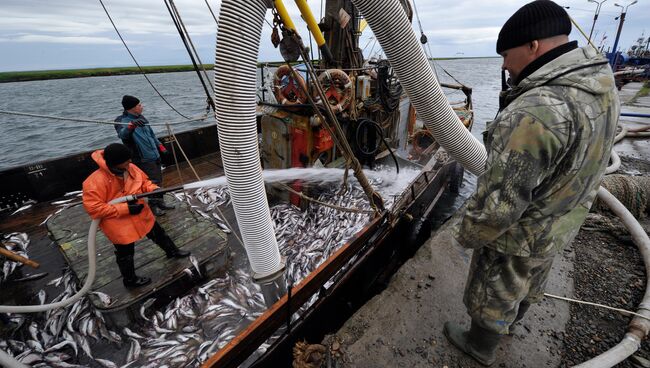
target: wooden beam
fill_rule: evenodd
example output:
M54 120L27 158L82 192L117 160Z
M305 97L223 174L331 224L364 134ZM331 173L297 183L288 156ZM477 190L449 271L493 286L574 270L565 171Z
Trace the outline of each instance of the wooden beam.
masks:
M285 295L263 314L259 317L223 348L202 365L203 368L217 367L222 368L237 367L247 358L283 324L287 321L288 316L294 313L353 257L363 246L368 239L384 221L385 215L375 218L337 251L315 270L311 273L296 286L291 289L291 304L288 303L288 296Z

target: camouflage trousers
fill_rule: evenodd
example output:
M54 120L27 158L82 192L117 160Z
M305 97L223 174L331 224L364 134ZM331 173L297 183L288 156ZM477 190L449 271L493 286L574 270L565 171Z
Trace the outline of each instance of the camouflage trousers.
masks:
M508 334L511 326L517 315L520 303L524 301L531 303L539 302L542 298L551 266L554 257L542 258L521 257L504 254L487 247L474 250L463 300L472 319L482 327L500 334Z

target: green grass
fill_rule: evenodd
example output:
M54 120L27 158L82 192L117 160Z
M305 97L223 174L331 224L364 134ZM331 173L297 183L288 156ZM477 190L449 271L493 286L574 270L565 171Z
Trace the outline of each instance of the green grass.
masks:
M99 76L125 75L132 74L139 74L140 70L136 67L116 67L112 68L71 69L67 70L53 70L31 71L7 72L0 72L0 83L7 82L14 82L40 80L73 78ZM146 66L141 68L147 73L164 73L169 72L192 71L193 65L170 65L168 66ZM206 70L212 68L212 65L205 65Z

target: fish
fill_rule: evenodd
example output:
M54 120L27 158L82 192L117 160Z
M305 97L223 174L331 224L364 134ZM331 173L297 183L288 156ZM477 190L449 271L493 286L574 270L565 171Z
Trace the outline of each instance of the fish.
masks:
M81 190L77 190L79 191L74 191L68 192L64 194L64 197L72 196L76 196L81 194L84 192Z
M154 303L156 299L154 298L150 298L145 301L140 308L140 316L147 321L151 321L151 319L147 317L146 317L145 313L146 309Z
M39 302L42 306L45 303L47 296L46 292L42 289L38 292L37 298L38 296Z
M111 298L109 295L102 292L96 291L94 291L90 293L94 295L95 295L99 298L103 305L104 306L109 306L112 302Z
M113 362L108 360L96 358L95 361L99 363L100 363L100 365L106 368L117 368L117 365Z
M29 205L25 205L19 208L10 214L10 216L12 216L28 209L32 207L33 205L31 204L27 204Z
M144 339L145 337L141 335L134 332L127 327L124 327L123 330L124 334L129 337L131 338L138 339Z
M201 277L202 276L198 261L195 256L191 255L190 255L189 259L192 264L196 270L199 277Z
M48 272L42 272L44 273L40 273L28 275L18 279L15 279L12 281L17 282L27 281L36 280L42 278L48 275Z
M47 223L47 222L53 215L54 214L50 214L38 225L41 226Z
M73 199L60 200L52 202L51 201L51 205L59 205L69 203L76 200L75 198L71 198Z
M127 354L127 362L132 362L136 360L140 357L141 351L141 346L137 339L131 338L130 337L131 344L129 350Z

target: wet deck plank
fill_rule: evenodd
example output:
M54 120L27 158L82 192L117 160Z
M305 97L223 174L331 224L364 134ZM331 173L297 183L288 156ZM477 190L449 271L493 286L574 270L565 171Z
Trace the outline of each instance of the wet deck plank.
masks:
M110 295L113 301L110 306L104 306L96 297L91 297L97 308L107 310L120 310L146 297L155 291L185 276L184 269L193 267L188 258L178 260L174 259L167 259L163 250L147 238L136 242L136 250L135 259L136 271L139 275L151 277L153 282L146 286L133 290L126 290L123 285L121 276L113 255L114 245L99 231L97 237L97 270L93 290L100 291ZM178 247L189 251L196 257L200 265L209 262L225 263L228 238L214 223L193 212L187 203L179 201L171 195L167 195L166 201L176 204L177 208L156 219L174 241ZM91 220L80 204L69 208L51 218L47 224L48 230L56 241L68 264L83 283L88 270L87 233Z

